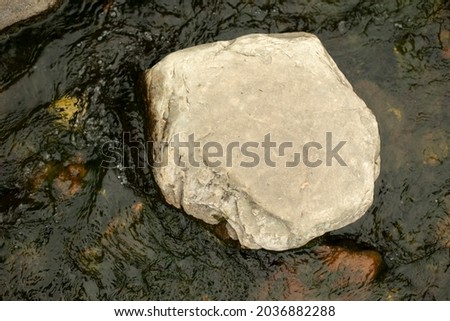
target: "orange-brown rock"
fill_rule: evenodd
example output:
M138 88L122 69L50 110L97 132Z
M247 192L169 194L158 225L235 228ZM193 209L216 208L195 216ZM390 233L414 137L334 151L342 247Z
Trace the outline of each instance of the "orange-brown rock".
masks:
M378 252L371 250L352 250L339 246L322 246L317 249L318 255L325 265L328 271L336 276L336 286L345 287L354 285L361 286L365 285L373 281L379 273L383 263L382 257Z
M377 251L352 249L342 246L331 246L323 245L313 248L308 256L292 257L278 264L274 271L269 272L267 276L256 290L255 299L260 300L364 300L370 298L372 288L371 284L379 274L383 264L382 256Z
M77 193L81 189L81 185L82 179L87 175L87 170L83 164L70 164L63 169L55 179L53 182L53 186L58 194L62 198L66 198L71 197Z

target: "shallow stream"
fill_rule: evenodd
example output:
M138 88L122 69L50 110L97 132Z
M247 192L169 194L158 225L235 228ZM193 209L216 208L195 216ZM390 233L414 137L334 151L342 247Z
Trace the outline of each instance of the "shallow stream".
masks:
M0 300L43 300L237 300L270 299L352 299L391 300L450 299L450 13L450 3L444 0L350 1L324 0L296 1L206 0L178 1L87 0L67 2L44 18L16 26L0 34ZM124 131L131 133L131 141L145 142L146 113L138 87L141 73L174 50L251 33L288 32L305 31L317 34L340 68L374 112L380 127L382 168L376 186L374 204L365 216L354 224L319 238L304 248L278 253L240 249L220 241L210 228L165 204L148 168L139 168L140 156L132 153L129 141L125 146L126 164L112 168L100 166L105 157L104 143L116 141L120 145ZM383 259L383 264L372 282L341 282L325 266L317 250L325 245L344 244L356 249L377 251Z

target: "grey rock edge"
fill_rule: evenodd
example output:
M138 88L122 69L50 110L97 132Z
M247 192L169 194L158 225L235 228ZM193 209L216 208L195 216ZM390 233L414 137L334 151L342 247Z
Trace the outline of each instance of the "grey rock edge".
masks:
M376 119L364 103L354 92L351 85L328 54L317 37L306 33L289 33L285 34L256 34L244 36L231 41L223 41L197 46L172 53L145 73L145 80L151 141L156 142L151 152L152 162L168 161L167 166L153 168L155 179L168 203L212 225L226 220L228 230L244 247L252 249L284 250L301 247L314 238L352 223L362 216L373 202L374 184L380 172L380 141ZM240 162L252 161L237 148L232 151L232 166L210 166L202 148L196 148L190 156L188 148L180 148L178 158L187 164L179 167L174 160L175 148L170 144L178 132L181 142L187 141L191 133L203 146L208 142L219 142L224 148L231 142L259 142L259 148L251 150L261 158L259 165L251 168L240 166ZM282 142L292 142L294 147L282 153L272 151L271 160L278 160L275 167L266 166L261 143L268 132L279 147ZM285 165L307 142L319 142L323 148L309 148L308 160L324 160L319 167L306 166L303 162L293 168ZM332 133L333 149L341 141L346 141L338 153L347 166L342 165L332 158L331 166L326 166L326 132ZM200 160L201 166L189 165L189 157ZM225 162L225 157L212 159Z
M27 19L40 14L54 7L59 4L60 0L0 0L0 31L5 28L10 26L16 23Z

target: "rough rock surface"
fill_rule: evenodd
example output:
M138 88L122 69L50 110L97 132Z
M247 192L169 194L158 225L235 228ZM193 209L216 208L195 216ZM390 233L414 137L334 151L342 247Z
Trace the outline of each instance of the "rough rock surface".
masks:
M289 34L249 35L230 41L219 42L193 47L170 54L146 73L147 99L150 123L150 137L155 144L151 153L155 178L167 202L212 225L226 220L229 233L240 241L244 247L256 249L283 250L299 247L316 237L354 222L364 214L373 201L374 182L378 176L380 167L379 152L380 145L377 123L373 114L353 91L352 87L328 54L317 37L306 33L287 33ZM191 134L199 146L187 143ZM182 148L175 145L176 140L186 144ZM218 142L224 151L218 157L215 153L220 149ZM267 134L277 147L270 147ZM161 163L167 166L154 166Z
M60 0L0 0L0 30L1 30L18 22L32 17L42 13L58 4Z

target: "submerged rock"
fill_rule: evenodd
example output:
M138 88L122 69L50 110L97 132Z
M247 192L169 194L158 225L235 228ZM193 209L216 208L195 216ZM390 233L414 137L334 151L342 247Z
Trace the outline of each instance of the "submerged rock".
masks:
M76 119L78 115L83 115L87 110L86 103L84 99L67 95L51 103L48 108L49 112L53 114L56 119L56 123L64 126L65 128L76 127Z
M0 30L1 30L16 23L27 19L40 14L56 6L61 0L17 0L13 1L9 0L0 0Z
M303 283L298 271L298 269L302 267L295 264L284 263L268 276L257 289L258 289L255 299L264 301L273 300L280 300L295 301L312 299L315 294L310 289L309 285Z
M373 250L361 250L355 247L350 248L337 245L320 245L313 248L309 255L301 256L292 256L278 263L279 265L269 271L266 278L258 281L255 294L257 300L367 300L371 295L373 284L383 268L384 264L381 254Z
M430 166L437 166L441 164L448 158L449 154L449 144L450 138L446 131L438 129L433 129L435 130L430 130L422 137L420 146L422 147L422 152L423 164Z
M352 87L328 54L317 37L306 33L250 35L233 40L213 43L182 50L171 54L145 73L150 124L150 137L153 142L152 159L155 178L167 202L208 223L215 224L226 221L228 234L239 240L242 246L254 249L284 250L299 247L316 237L354 222L364 214L373 201L374 182L378 176L380 164L379 155L380 144L377 123L373 114L353 91Z
M380 254L373 250L352 250L339 246L321 246L316 251L325 264L329 272L335 276L334 285L336 287L344 288L352 285L361 286L372 282L378 275L383 265L383 260Z
M53 183L54 192L59 198L64 199L72 197L81 190L82 186L82 182L87 173L87 170L84 164L78 163L80 164L70 164L64 168L54 180Z

